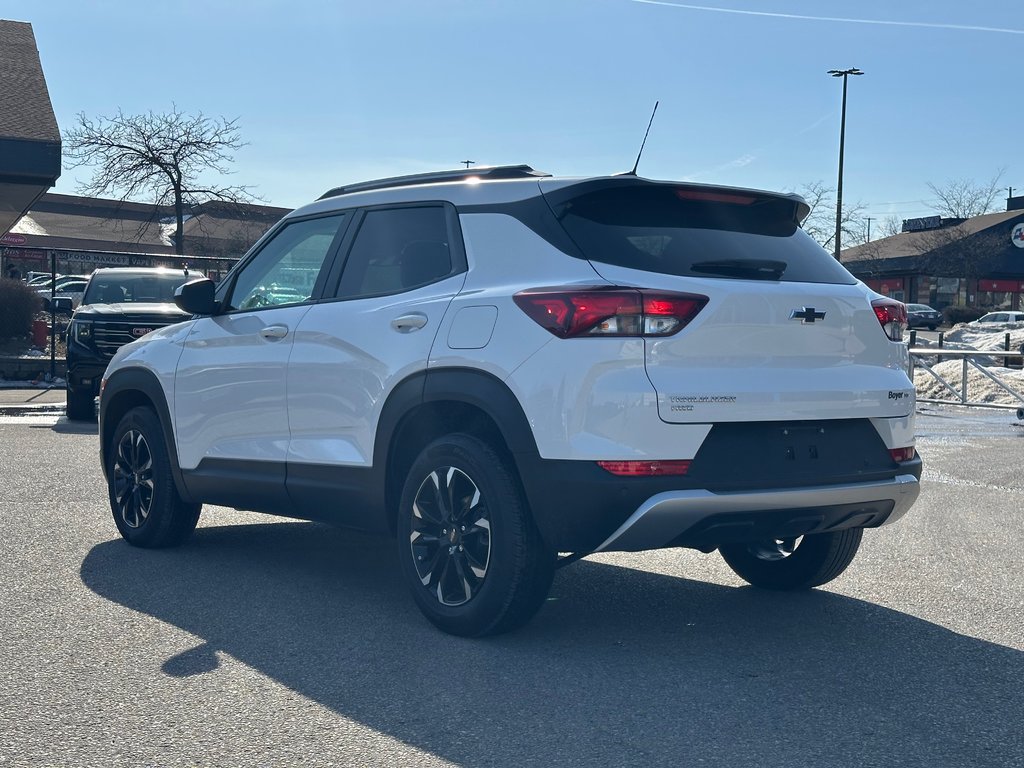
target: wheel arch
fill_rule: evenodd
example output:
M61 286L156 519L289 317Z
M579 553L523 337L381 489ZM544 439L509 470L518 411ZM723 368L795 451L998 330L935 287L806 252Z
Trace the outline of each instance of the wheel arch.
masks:
M447 368L422 372L402 382L387 400L379 422L375 447L374 465L383 468L383 500L388 529L395 533L397 507L405 471L426 444L442 435L457 432L472 434L486 440L513 462L523 486L519 456L537 456L537 447L529 423L518 400L505 383L491 374L473 369Z
M100 416L99 429L101 464L105 476L109 461L109 448L116 427L126 413L135 407L149 407L155 412L160 422L176 489L183 501L194 502L185 485L179 465L174 437L173 424L163 388L155 374L145 369L125 369L114 373L105 383L100 400Z

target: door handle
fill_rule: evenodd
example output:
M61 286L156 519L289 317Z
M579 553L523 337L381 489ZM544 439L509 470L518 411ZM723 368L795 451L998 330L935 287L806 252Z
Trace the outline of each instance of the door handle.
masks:
M284 338L288 332L288 327L283 325L273 325L265 327L260 330L260 334L264 339L271 340L278 340Z
M425 326L428 321L428 317L421 313L415 312L398 317L391 321L392 328L401 333L408 333L419 329Z

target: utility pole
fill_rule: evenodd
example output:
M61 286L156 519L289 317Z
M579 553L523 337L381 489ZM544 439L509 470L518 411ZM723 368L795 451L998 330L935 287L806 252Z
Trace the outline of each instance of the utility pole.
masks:
M872 217L866 217L867 225L867 242L871 242L871 223L873 219Z
M467 169L471 166L469 165L475 164L476 161L469 160L465 160L463 161L459 161L465 165Z
M828 73L834 77L842 77L843 81L840 142L839 149L839 167L838 172L836 226L834 255L836 260L840 261L841 245L842 208L843 174L846 112L847 94L847 80L849 75L863 75L864 72L855 67L844 70L829 70Z

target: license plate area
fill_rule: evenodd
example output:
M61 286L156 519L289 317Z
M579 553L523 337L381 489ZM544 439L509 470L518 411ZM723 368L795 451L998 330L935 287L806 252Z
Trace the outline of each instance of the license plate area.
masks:
M690 467L688 478L711 490L720 489L772 488L862 481L892 476L895 466L876 429L865 419L819 421L723 423L714 425Z

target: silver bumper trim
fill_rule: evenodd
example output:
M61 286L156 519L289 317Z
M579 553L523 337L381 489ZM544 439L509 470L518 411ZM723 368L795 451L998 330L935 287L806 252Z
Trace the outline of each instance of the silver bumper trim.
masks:
M909 474L878 482L730 493L715 493L702 489L664 492L649 498L606 540L595 551L637 551L661 547L676 539L708 516L726 513L743 513L784 509L812 509L840 505L892 501L895 505L884 524L895 522L908 511L919 495L920 485L916 477Z

